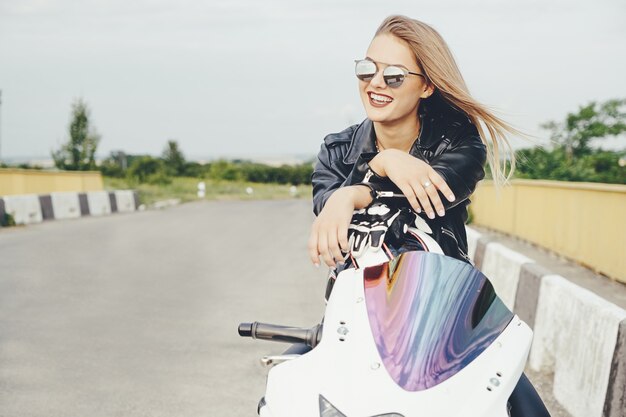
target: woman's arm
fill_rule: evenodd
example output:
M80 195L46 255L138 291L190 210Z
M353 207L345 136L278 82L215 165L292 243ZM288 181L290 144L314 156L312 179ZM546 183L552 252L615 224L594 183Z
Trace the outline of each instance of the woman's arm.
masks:
M377 174L389 177L407 197L411 205L417 210L421 205L430 218L434 218L433 206L440 216L444 215L445 211L468 199L480 180L484 177L484 164L486 160L486 148L477 133L459 139L451 147L438 156L427 162L411 155L397 150L387 150L382 152L370 161L370 165ZM423 187L428 180L433 185Z
M313 210L317 217L312 226L308 246L309 254L312 262L318 266L320 256L329 267L336 267L336 263L344 261L342 252L348 252L348 228L354 210L366 207L372 200L368 187L356 184L351 185L351 171L347 175L332 165L330 158L330 153L327 147L323 144L312 176L313 192Z
M312 176L313 196L313 209L315 216L319 215L331 194L337 189L346 184L348 176L337 169L333 168L330 158L330 153L325 144L322 144Z

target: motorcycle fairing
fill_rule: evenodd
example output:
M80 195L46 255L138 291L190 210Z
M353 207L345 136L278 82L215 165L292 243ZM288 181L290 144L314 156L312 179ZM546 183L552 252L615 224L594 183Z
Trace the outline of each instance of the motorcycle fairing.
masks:
M350 267L339 274L325 310L323 335L319 345L296 359L278 364L269 370L265 395L266 405L260 409L260 417L319 417L319 395L323 397L344 414L351 417L366 417L395 413L406 416L468 417L508 417L506 403L522 372L527 358L533 333L516 315L501 334L476 358L451 377L427 389L416 391L405 390L392 378L384 365L372 332L365 299L364 268L355 270ZM379 252L367 254L358 260L361 265L380 265L388 260ZM476 319L480 322L482 309L477 309ZM456 263L462 262L449 258Z
M468 264L445 256L423 252L408 252L400 255L392 261L367 268L363 271L365 300L372 333L383 364L394 381L406 391L418 391L427 389L448 379L460 371L484 351L502 332L514 316L496 295L491 284L485 276Z

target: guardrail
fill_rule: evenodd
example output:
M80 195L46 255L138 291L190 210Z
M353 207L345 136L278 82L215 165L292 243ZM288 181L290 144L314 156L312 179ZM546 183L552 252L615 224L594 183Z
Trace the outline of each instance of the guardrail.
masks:
M84 193L66 192L43 194L33 194L0 196L0 219L4 218L5 213L10 214L13 218L16 224L28 224L37 223L47 220L77 218L83 216L96 216L119 212L129 212L137 210L139 206L138 192L131 190L117 190L115 191L97 191Z
M626 242L626 185L586 183L536 180L513 180L510 185L497 190L491 181L484 181L480 183L471 199L471 208L474 224L503 232L523 239L553 251L616 280L626 283L626 258L625 254Z
M553 374L553 393L558 402L574 417L624 417L626 409L626 310L538 264L534 260L514 251L469 227L467 231L470 256L476 265L490 280L496 292L506 305L533 329L534 335L529 358L530 369Z

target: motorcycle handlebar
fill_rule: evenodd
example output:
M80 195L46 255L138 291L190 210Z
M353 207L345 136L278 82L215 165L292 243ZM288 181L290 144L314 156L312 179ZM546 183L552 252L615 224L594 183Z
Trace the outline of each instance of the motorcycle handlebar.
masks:
M254 339L258 339L278 342L291 343L304 343L312 348L316 346L321 339L323 325L319 324L310 328L303 328L283 326L256 322L252 323L240 323L238 330L239 335L243 337L250 337Z

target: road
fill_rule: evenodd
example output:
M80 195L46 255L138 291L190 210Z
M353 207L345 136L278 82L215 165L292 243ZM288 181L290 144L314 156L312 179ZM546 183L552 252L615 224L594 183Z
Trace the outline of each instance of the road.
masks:
M186 204L172 209L46 223L32 226L0 230L0 416L237 416L256 415L256 405L263 392L265 373L258 360L264 353L281 351L282 346L239 338L236 331L238 322L255 320L298 325L313 325L323 316L324 270L313 267L307 259L306 242L313 215L305 207L311 203L296 200L285 202L230 202Z
M263 392L266 372L258 361L263 354L282 352L282 345L239 338L236 331L239 321L260 321L307 326L317 323L322 316L326 269L312 267L305 252L309 226L313 218L308 200L246 202L203 202L187 204L170 209L54 222L0 230L0 417L45 416L253 416Z

